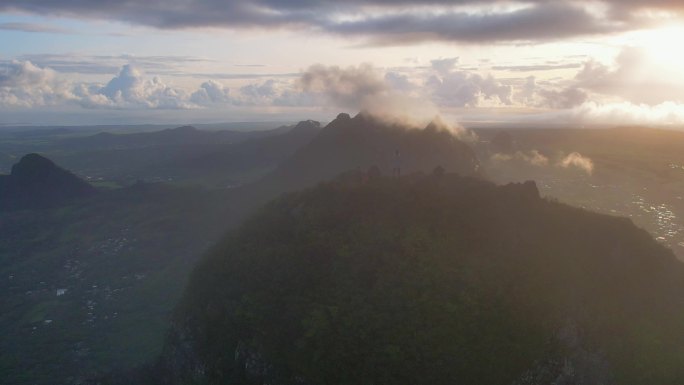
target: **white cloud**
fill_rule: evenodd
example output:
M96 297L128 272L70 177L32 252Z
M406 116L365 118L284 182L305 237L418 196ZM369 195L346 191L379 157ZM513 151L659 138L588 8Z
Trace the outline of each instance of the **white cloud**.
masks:
M204 106L214 104L227 103L231 101L229 88L218 82L210 80L201 84L199 89L190 95L190 101L198 105L202 105Z
M54 105L74 97L70 92L66 83L59 80L55 72L50 69L46 69L38 67L27 61L12 61L8 63L0 66L0 106L7 107L23 107L27 108L41 106Z
M505 154L499 153L493 154L490 158L492 161L497 162L520 161L531 165L541 167L549 165L549 159L538 151L536 150L532 150L528 152L518 151L513 154Z
M570 116L572 120L588 123L592 123L616 125L636 124L655 125L679 125L684 124L684 104L672 102L666 102L653 106L645 104L636 104L629 102L617 102L607 103L587 102L571 111Z
M449 107L475 107L486 101L496 104L512 105L512 87L501 83L491 75L485 76L476 73L454 69L459 58L451 59L438 59L431 62L435 74L429 77L425 83L425 87L429 90L432 100L440 106Z
M561 160L559 161L558 166L565 168L577 168L585 172L590 175L592 174L594 169L594 165L593 161L589 158L584 156L577 152L572 152Z
M455 57L451 58L443 58L431 60L431 65L434 70L440 75L444 76L451 72L459 61L459 57Z
M129 64L122 67L121 71L103 87L88 96L92 96L88 101L94 103L85 106L95 106L121 108L179 109L194 108L193 104L188 101L189 97L184 90L171 87L163 82L158 76L151 79L145 79L139 70ZM98 96L104 96L104 99Z
M494 163L511 163L519 166L523 164L538 167L555 167L565 169L577 169L590 175L594 172L594 162L588 157L584 156L577 152L573 152L567 155L563 153L556 153L554 156L555 160L552 164L548 157L536 150L530 150L528 151L518 151L512 154L500 153L496 153L490 156L490 160Z
M439 114L438 109L429 97L422 95L415 95L407 90L413 88L407 77L397 73L389 72L383 76L381 71L368 64L364 64L356 67L342 68L335 66L314 65L304 72L298 83L302 92L332 107L356 110L363 110L378 117L396 122L400 122L419 126L425 124Z
M365 64L355 67L342 68L337 66L326 66L318 64L310 67L304 72L299 80L299 85L303 91L321 96L329 103L339 107L357 109L362 109L369 100L385 94L389 91L388 85L380 75L379 71L369 64Z
M4 111L41 107L103 109L149 110L219 109L232 106L256 111L300 109L302 114L313 114L332 108L356 111L361 110L421 125L443 112L453 118L469 114L464 109L476 109L474 120L489 118L494 113L499 114L498 119L509 111L530 111L541 108L554 111L544 111L539 115L509 115L520 121L544 117L570 123L622 125L629 124L684 124L684 104L671 101L655 104L632 102L620 82L629 75L637 74L638 51L624 50L613 67L589 60L573 79L502 78L458 68L458 57L432 60L430 67L395 68L387 70L376 68L368 64L343 68L335 66L314 65L303 72L298 80L275 78L246 83L242 80L232 81L240 85L232 88L216 80L207 80L195 87L182 87L167 83L158 77L145 75L137 66L129 64L122 66L116 75L102 83L84 82L46 67L37 66L30 61L13 61L0 64L0 106ZM681 87L674 81L670 91L680 93ZM638 87L634 80L635 92L649 87Z
M582 89L574 85L567 86L559 85L546 81L542 84L538 83L535 76L528 76L519 88L514 99L526 107L534 107L554 109L569 109L578 106L587 101L589 97L588 93Z
M592 60L588 61L578 73L575 79L576 86L605 95L620 98L631 103L655 105L667 102L684 102L684 96L681 91L684 86L684 82L680 75L681 63L670 63L653 59L649 52L642 48L626 47L620 53L612 64L608 65Z

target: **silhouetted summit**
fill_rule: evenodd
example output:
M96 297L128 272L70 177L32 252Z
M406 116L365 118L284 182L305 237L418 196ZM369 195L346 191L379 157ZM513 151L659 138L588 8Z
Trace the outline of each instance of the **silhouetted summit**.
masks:
M339 113L336 118L336 120L350 120L351 118L351 116L347 113Z
M293 133L306 132L318 132L321 128L321 123L317 121L311 120L304 120L306 121L301 121L294 126L294 127L289 131Z
M12 167L11 174L0 176L0 209L7 210L33 208L43 208L56 205L95 193L95 188L72 173L57 166L50 160L38 154L27 154L19 162Z
M272 183L279 183L288 190L310 186L321 181L329 180L346 171L357 169L365 170L374 166L384 174L388 175L396 172L402 175L418 172L430 173L439 165L447 171L469 176L479 174L479 161L471 148L448 131L433 129L429 130L411 129L401 125L389 123L364 113L357 114L353 119L348 114L342 113L325 127L309 144L302 148L282 164L270 178Z

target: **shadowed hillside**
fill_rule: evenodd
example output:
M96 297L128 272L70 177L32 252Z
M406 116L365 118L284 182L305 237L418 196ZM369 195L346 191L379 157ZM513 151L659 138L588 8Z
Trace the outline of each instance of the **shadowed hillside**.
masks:
M44 208L53 206L90 195L95 193L95 188L68 171L61 168L48 159L36 154L28 154L12 167L12 174L0 176L0 210L9 210L39 208Z
M428 177L386 178L359 173L274 201L212 250L194 271L162 361L151 373L157 383L402 384L447 384L456 381L466 384L678 384L684 380L684 314L678 310L684 290L684 270L672 253L626 219L595 214L539 198L534 182L499 187L484 181L439 173Z

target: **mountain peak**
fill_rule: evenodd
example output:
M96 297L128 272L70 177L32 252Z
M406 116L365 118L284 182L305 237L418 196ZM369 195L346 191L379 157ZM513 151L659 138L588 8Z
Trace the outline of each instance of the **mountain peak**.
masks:
M36 153L31 153L22 157L19 162L12 167L11 173L12 177L19 178L30 178L43 176L51 173L55 170L59 170L59 167L50 160Z
M72 173L59 167L52 161L38 154L32 153L24 156L12 168L11 174L0 179L0 194L4 198L0 203L0 209L18 209L51 207L73 199L86 196L96 192L95 188Z
M304 120L306 121L301 121L294 126L291 130L291 132L305 132L316 131L320 130L321 126L321 123L317 121L311 120Z
M350 114L346 113L339 113L336 118L335 120L343 121L350 120L351 120L351 118Z
M444 170L464 175L479 175L479 162L475 153L467 144L450 135L446 131L434 132L408 129L362 113L351 119L348 114L342 114L323 128L315 138L286 161L281 164L271 177L269 183L281 184L283 190L287 191L313 185L321 181L327 180L347 171L359 169L367 169L374 166L384 174L389 175L393 173L404 175L420 172L430 173L440 165Z

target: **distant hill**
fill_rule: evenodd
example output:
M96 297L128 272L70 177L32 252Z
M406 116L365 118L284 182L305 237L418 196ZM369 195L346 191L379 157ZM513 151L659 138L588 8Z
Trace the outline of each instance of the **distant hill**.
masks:
M184 126L160 131L122 134L105 132L89 136L66 138L51 141L41 150L57 162L80 174L115 182L121 185L129 185L138 180L150 182L198 183L210 187L222 187L242 184L256 179L271 171L280 162L306 143L316 133L305 134L291 131L294 125L258 131L212 131L198 129L192 126Z
M433 176L394 178L355 174L276 200L215 247L194 271L161 362L148 373L156 383L307 384L437 384L524 385L573 384L678 384L684 382L684 315L679 309L684 295L684 268L671 253L626 219L592 213L540 198L535 183L500 186L472 178L438 173Z
M247 175L252 174L261 175L273 170L279 163L291 156L298 150L308 144L322 130L318 121L306 120L291 126L286 126L278 128L279 133L263 137L257 137L246 140L238 144L226 143L215 147L206 152L177 159L165 165L169 172L190 176L197 176L210 177L214 180L221 180L221 175L225 176Z
M50 160L38 154L27 154L19 162L12 167L11 175L0 175L0 210L43 208L49 207L94 194L96 189L72 173L57 166Z

